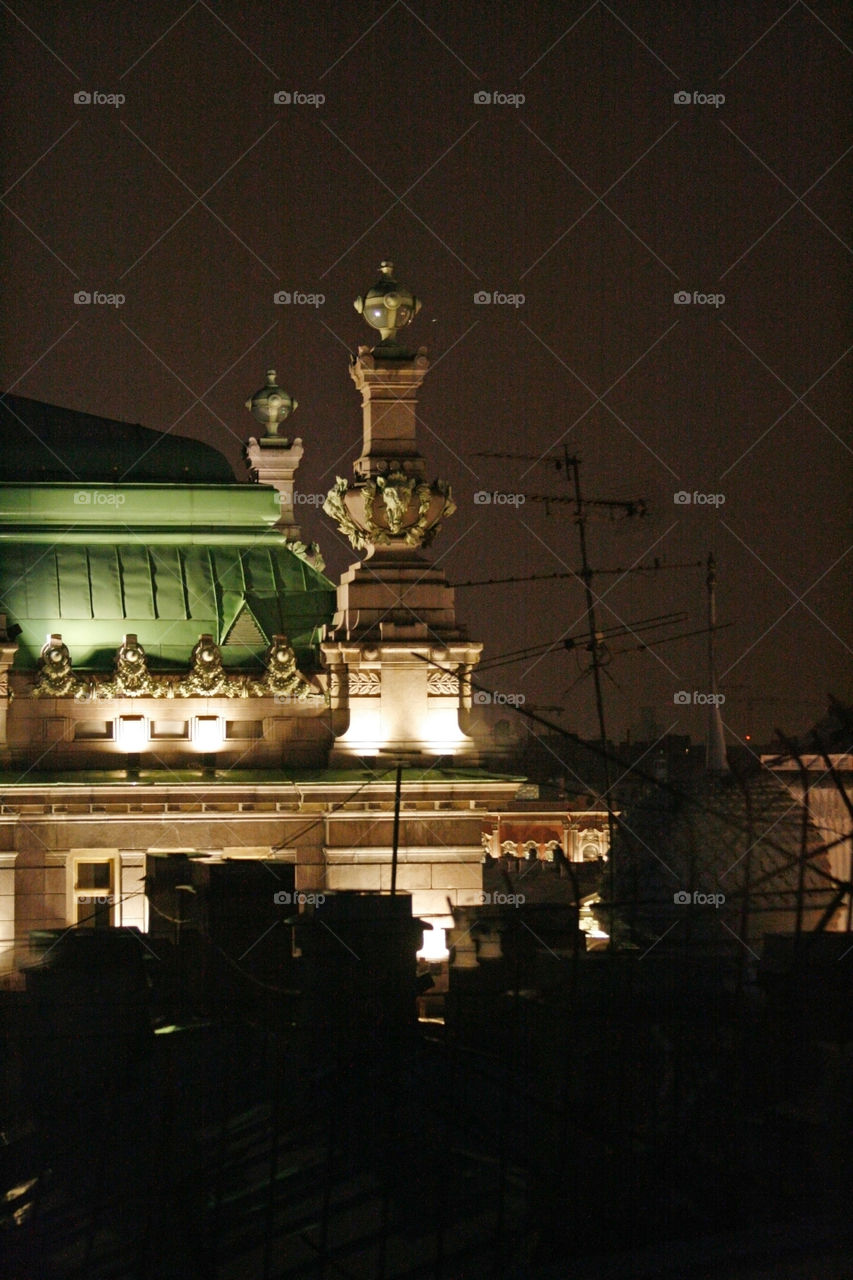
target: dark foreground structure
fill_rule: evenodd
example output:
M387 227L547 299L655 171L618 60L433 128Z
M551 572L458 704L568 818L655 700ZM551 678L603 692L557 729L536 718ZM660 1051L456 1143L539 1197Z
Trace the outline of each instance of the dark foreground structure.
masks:
M460 945L450 969L444 1021L416 1022L417 995L431 980L415 971L420 934L408 898L342 893L294 925L298 953L288 967L232 969L131 931L73 931L47 944L42 962L27 974L27 992L6 993L1 1231L4 1275L12 1280L244 1280L526 1277L839 1280L850 1275L853 1239L850 1215L853 948L845 934L768 938L761 963L746 975L725 950L661 944L651 952L585 952L571 910L509 908L470 919L478 957Z

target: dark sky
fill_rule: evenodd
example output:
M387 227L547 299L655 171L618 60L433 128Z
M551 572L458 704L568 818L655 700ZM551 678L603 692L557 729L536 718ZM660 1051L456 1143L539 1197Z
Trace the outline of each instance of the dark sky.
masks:
M589 497L645 498L650 512L642 522L590 525L590 558L595 567L702 560L713 548L719 569L719 662L729 742L803 730L824 711L827 691L850 697L850 431L842 408L849 385L851 31L843 3L744 3L410 4L142 3L2 3L2 387L7 391L205 439L227 453L242 477L241 444L253 428L243 403L271 365L300 405L291 425L307 447L299 479L305 493L326 491L337 473L349 475L360 435L359 398L348 376L348 353L371 336L351 306L387 257L425 303L408 339L428 346L433 364L421 398L421 445L431 473L451 481L459 508L433 548L452 581L577 567L577 536L566 507L474 505L476 490L566 494L565 479L545 466L477 459L481 449L548 455L566 443L583 458L582 480ZM648 653L616 654L606 684L610 732L621 735L647 706L661 727L702 736L702 708L673 704L676 691L707 691L703 636ZM584 599L576 582L459 589L458 610L489 656L581 631ZM704 625L704 570L596 578L604 627L683 609L687 628ZM592 686L576 656L558 649L543 660L498 668L482 682L537 706L559 704L568 728L594 733ZM303 523L335 578L354 557L321 511L306 505ZM322 306L274 304L277 290L325 295ZM78 290L124 295L124 305L74 305ZM725 496L718 506L674 503L676 491ZM525 297L521 304L476 305L477 291ZM325 96L324 103L275 104L275 92ZM124 95L124 103L74 103L77 94ZM679 290L725 300L675 305Z

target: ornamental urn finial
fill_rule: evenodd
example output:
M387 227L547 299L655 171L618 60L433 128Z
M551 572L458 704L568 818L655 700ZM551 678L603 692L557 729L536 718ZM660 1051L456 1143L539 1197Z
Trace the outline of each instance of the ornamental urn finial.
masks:
M380 277L367 293L355 299L354 307L374 329L378 329L383 341L377 346L395 350L397 331L409 324L420 309L421 302L408 287L396 281L393 276L393 262L383 261L380 266Z
M246 402L246 407L257 421L265 427L265 434L268 438L277 436L279 427L298 406L298 402L276 384L276 371L272 369L266 373L266 385L251 396Z

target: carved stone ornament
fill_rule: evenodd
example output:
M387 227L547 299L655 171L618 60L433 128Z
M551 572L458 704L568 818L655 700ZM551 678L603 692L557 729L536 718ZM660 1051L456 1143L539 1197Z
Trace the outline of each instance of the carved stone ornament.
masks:
M285 635L275 636L264 657L266 672L262 682L253 682L252 689L254 696L267 696L271 694L279 698L286 697L297 701L319 696L317 691L298 671L295 655Z
M175 687L175 696L182 697L200 696L205 697L224 697L247 696L243 689L247 677L237 677L237 682L230 680L222 661L220 650L210 635L202 635L192 651L189 674Z
M429 485L414 476L393 472L352 486L342 476L337 478L324 503L323 510L334 519L355 550L361 550L377 546L429 546L440 529L440 520L455 512L450 486L439 479Z
M322 573L325 567L325 561L317 542L313 541L309 544L297 539L287 539L287 549L314 569Z
M375 670L361 670L357 671L350 671L348 675L348 688L350 696L380 696L381 690L381 682L380 673Z
M117 652L113 678L92 676L82 680L74 675L69 651L59 635L52 636L42 650L33 697L73 697L78 700L101 700L137 697L172 699L197 697L256 698L287 696L289 700L300 701L324 698L299 672L295 655L286 636L275 636L264 656L265 673L259 680L246 673L230 673L225 669L219 648L210 635L202 635L192 651L190 669L186 676L152 673L148 670L146 653L134 634L128 634Z
M443 670L434 670L428 673L427 682L428 695L449 696L457 696L459 692L459 679L455 672Z
M87 695L88 685L74 674L69 650L62 640L61 635L51 635L42 649L38 665L37 683L33 691L33 697L74 697L81 698Z

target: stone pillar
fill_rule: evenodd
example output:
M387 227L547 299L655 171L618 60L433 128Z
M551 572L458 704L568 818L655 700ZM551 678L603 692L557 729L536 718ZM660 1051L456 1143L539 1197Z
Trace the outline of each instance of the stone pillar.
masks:
M421 347L410 359L383 358L378 347L375 353L368 347L360 347L350 366L350 374L362 397L363 427L363 452L354 464L355 476L367 479L396 469L406 475L424 475L425 463L417 451L415 410L418 392L429 367L426 349Z
M272 486L279 492L280 514L275 526L288 541L301 540L301 532L294 516L294 478L304 452L301 438L296 438L293 442L281 437L256 438L251 436L245 447L246 461L251 480L259 484Z
M362 398L363 440L352 483L339 476L323 507L362 558L343 575L338 588L337 613L321 650L330 675L333 728L336 736L332 762L396 750L434 755L476 755L475 745L465 731L464 716L470 708L470 674L483 646L471 642L456 620L454 589L422 553L455 509L448 484L424 479L425 463L416 446L416 397L430 366L425 347L412 352L397 343L397 331L415 315L420 304L408 288L393 280L391 263L385 262L376 285L354 305L383 337L375 347L360 346L349 370Z
M301 533L294 517L294 477L303 455L302 439L298 437L292 441L279 433L279 428L298 406L298 402L277 384L275 370L267 370L265 386L253 394L246 402L246 407L265 429L265 434L259 438L251 437L244 448L244 457L252 480L257 483L274 487L279 493L280 513L276 526L288 541L301 541Z

